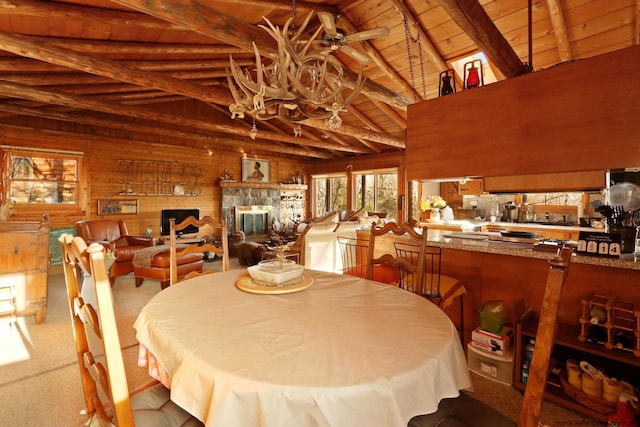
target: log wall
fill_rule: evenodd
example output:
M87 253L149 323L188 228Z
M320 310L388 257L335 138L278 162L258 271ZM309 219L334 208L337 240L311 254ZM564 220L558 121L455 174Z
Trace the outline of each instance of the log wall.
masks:
M82 219L111 218L121 218L125 220L131 234L143 235L147 227L151 227L156 238L160 234L160 210L167 208L199 208L201 216L211 215L215 218L219 217L221 209L221 195L219 179L227 169L234 178L240 180L242 154L238 152L196 147L182 147L151 143L141 140L92 136L83 137L78 135L0 124L0 141L2 145L70 151L76 151L84 153L81 183L85 184L80 190L80 207L26 206L16 206L11 220L33 221L40 219L45 212L51 216L51 229L74 227L75 222ZM177 166L182 164L202 168L201 193L194 196L181 196L167 195L155 196L133 195L113 195L112 199L138 199L138 214L100 216L96 207L98 199L104 199L105 195L125 189L119 166L119 160L153 160L161 162L175 162ZM294 159L261 155L255 157L270 159L271 180L276 182L287 181L298 172L307 173L304 166ZM246 154L250 158L255 156Z

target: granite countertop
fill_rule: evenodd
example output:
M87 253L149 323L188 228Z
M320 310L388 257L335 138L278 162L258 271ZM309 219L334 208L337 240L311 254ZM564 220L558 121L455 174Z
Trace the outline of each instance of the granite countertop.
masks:
M445 248L503 255L516 256L540 259L550 259L555 256L555 252L550 252L533 250L533 243L519 243L489 240L487 236L491 233L481 233L475 232L463 233L457 233L449 231L437 230L429 230L429 244ZM578 254L574 254L572 262L576 263L628 269L640 270L640 248L637 247L635 253L624 254L617 258L595 257Z

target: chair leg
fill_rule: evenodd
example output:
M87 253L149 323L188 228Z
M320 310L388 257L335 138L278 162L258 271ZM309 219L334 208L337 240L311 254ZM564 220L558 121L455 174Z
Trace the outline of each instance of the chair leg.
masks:
M465 343L464 332L465 331L464 326L464 294L463 294L461 295L460 296L460 336L461 342L464 348Z

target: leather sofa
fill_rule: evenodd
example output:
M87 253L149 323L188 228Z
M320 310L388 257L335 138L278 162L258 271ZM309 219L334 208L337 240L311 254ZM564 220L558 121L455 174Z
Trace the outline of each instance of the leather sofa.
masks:
M87 245L95 242L102 244L107 250L112 252L115 258L115 262L111 266L109 270L109 279L112 287L116 277L133 272L133 258L136 252L144 248L150 247L155 245L155 241L153 238L130 236L125 221L118 219L100 219L96 220L85 220L76 222L76 234L84 239Z

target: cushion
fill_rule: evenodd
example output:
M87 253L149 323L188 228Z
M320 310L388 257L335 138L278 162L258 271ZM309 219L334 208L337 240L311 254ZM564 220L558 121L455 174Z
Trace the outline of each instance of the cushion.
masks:
M363 208L351 213L344 218L343 221L357 221L358 218L368 216L368 215L367 211Z
M332 211L320 217L316 218L313 222L314 224L319 223L335 223L339 221L340 216L338 211Z
M313 223L308 226L308 229L305 234L310 235L330 233L334 231L336 227L336 222L327 222L325 223Z
M359 226L366 227L370 227L373 222L378 223L380 223L380 218L376 216L362 216L357 218L357 219Z
M161 385L157 385L142 392L135 394L131 397L131 406L134 412L134 418L136 426L173 427L202 426L203 424L170 400L170 391Z
M335 232L337 233L342 232L355 232L360 225L358 222L354 221L351 221L347 222L339 222L334 231Z

